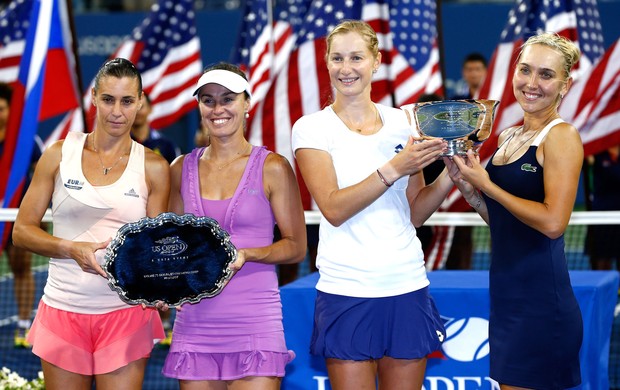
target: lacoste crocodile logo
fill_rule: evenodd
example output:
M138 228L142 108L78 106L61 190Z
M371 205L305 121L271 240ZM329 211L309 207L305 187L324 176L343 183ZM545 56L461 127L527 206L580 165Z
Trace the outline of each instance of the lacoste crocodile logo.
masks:
M521 170L529 172L534 172L534 174L537 170L537 167L535 167L528 163L524 163L521 167Z

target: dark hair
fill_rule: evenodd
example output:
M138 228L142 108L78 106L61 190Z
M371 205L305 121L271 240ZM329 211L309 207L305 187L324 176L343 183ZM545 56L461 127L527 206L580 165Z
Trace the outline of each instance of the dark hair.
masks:
M0 99L4 99L5 100L9 103L11 102L13 90L11 86L10 85L6 83L0 82Z
M484 66L486 69L487 65L487 61L485 57L481 54L477 52L473 52L473 53L468 54L463 61L462 66L465 66L466 63L473 62L481 62Z
M95 77L94 89L96 93L100 84L100 80L105 77L110 77L121 78L126 77L138 79L138 94L142 93L142 80L139 72L133 63L126 59L122 58L116 58L106 62L99 70Z

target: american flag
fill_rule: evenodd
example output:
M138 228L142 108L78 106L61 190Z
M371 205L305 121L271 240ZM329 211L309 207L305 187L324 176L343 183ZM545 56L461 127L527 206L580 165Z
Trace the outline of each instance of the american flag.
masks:
M75 54L72 50L72 35L69 29L67 3L63 0L38 0L30 1L31 5L25 5L22 0L17 0L7 9L13 11L21 7L31 7L31 12L22 12L15 14L29 21L13 19L13 26L23 28L26 35L19 38L24 40L16 78L13 83L14 88L2 157L0 161L0 197L2 201L2 207L16 207L21 200L22 188L28 171L39 123L79 106L79 96L76 77ZM6 238L4 230L6 225L0 223L0 237Z
M30 21L30 14L33 2L32 0L17 0L12 2L4 9L0 13L0 82L10 83L11 84L17 81L19 70L19 65L25 46L25 39L28 29Z
M249 0L247 4L236 62L244 66L248 72L253 95L252 107L248 124L250 142L265 146L285 156L294 164L291 146L291 131L293 123L303 115L315 112L323 108L331 102L331 87L324 60L325 50L325 37L343 19L361 19L367 21L377 32L383 63L373 79L372 96L374 101L397 107L415 101L423 93L442 93L442 86L436 37L436 4L434 0L390 1L354 1L350 0L332 1L321 0L307 1L293 1L284 5L276 5L271 22L267 0ZM300 178L300 186L305 210L317 209Z
M579 130L584 146L584 151L586 155L596 154L614 145L620 144L620 38L607 49L607 50L597 63L576 80L560 106L559 111L562 117L571 122Z
M151 127L160 129L170 125L197 107L196 102L192 95L196 81L202 73L203 68L200 52L200 42L196 32L193 0L159 0L152 8L141 24L134 28L133 32L116 50L110 58L122 57L132 61L141 73L144 91L148 94L152 104L152 111L149 119ZM83 131L80 118L81 112L75 111L66 117L55 130L56 138L63 138L67 131ZM91 130L94 122L95 110L91 103L91 90L94 85L94 79L83 96L83 105L86 109L87 131Z
M480 151L481 158L487 160L496 149L499 131L521 123L523 114L512 92L512 77L516 60L522 44L531 36L544 31L555 32L572 40L580 47L582 54L579 64L573 75L575 79L586 73L604 52L602 32L596 0L569 0L559 1L537 0L530 1L518 0L508 15L508 21L501 35L500 41L491 59L486 79L477 97L492 99L501 101L495 120L493 135L483 145ZM563 118L571 122L572 116ZM574 92L569 91L567 98Z

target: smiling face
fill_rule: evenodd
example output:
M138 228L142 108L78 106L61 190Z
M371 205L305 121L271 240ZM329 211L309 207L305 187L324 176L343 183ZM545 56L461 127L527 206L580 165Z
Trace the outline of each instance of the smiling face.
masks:
M210 136L214 137L231 135L238 131L243 134L245 114L249 108L249 100L246 99L244 93L234 93L225 87L218 84L210 83L201 87L198 93L199 106L202 122L208 130Z
M526 113L544 112L557 109L560 101L560 96L567 93L572 79L568 78L564 69L564 58L561 53L547 46L540 44L534 44L524 48L516 66L513 78L513 91L517 101Z
M131 130L131 128L141 104L141 93L139 87L139 83L136 78L126 77L119 78L112 76L107 76L101 78L96 92L92 89L92 100L97 109L97 129L102 129L112 135L120 135Z
M357 32L349 32L335 35L334 35L331 40L326 60L331 83L338 93L347 96L355 96L370 90L373 70L377 69L380 63L380 54L375 58L369 48L368 42Z

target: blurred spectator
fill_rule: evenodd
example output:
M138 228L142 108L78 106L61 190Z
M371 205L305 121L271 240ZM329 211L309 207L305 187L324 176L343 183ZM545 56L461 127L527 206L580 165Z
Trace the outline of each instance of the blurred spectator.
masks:
M30 347L26 340L26 336L31 324L31 316L34 304L35 296L35 283L33 273L31 267L32 257L32 253L13 245L12 236L12 232L13 224L8 222L5 228L10 232L5 247L7 259L14 277L14 291L18 312L18 320L17 327L14 338L14 345L17 347ZM8 84L0 83L0 159L4 151L4 145L10 109L10 103L12 95L12 89ZM41 155L42 143L37 135L31 158L33 168ZM30 180L28 176L24 189L24 194Z
M481 87L487 72L487 62L484 56L479 53L474 52L466 56L462 65L462 80L460 81L455 94L451 99L470 99L475 96L480 87Z
M590 171L590 179L591 187L590 191L591 211L597 211L620 210L620 163L619 159L620 145L616 145L594 156L589 156L587 160ZM615 259L617 269L620 256L620 225L588 225L586 244L586 251L590 258L590 262L592 270L611 270Z
M152 150L166 159L170 164L180 153L180 149L171 141L163 136L160 131L158 131L151 129L148 121L148 117L152 110L150 100L147 94L145 92L142 107L138 112L131 130L131 137L138 142Z

